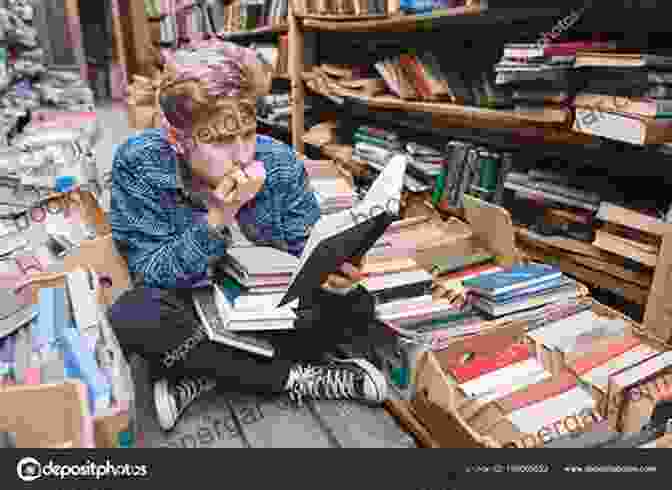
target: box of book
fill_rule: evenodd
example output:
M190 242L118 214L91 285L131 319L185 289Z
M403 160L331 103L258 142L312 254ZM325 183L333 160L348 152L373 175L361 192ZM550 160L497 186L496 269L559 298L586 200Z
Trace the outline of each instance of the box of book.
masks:
M534 350L534 345L526 340L526 322L514 322L489 333L473 336L454 343L444 350L425 354L418 369L416 391L411 404L416 415L442 447L540 447L571 432L585 431L604 418L598 413L599 401L591 390L586 388L572 372L545 365Z
M666 351L667 347L649 335L643 327L621 313L590 298L584 298L578 301L578 311L574 314L546 322L543 326L530 328L527 335L546 364L563 367L572 371L585 383L591 386L604 396L608 390L609 381L611 377L658 356Z
M10 435L11 442L0 446L20 448L83 448L90 447L90 422L87 418L88 407L86 389L81 382L68 380L62 383L5 387L0 390L0 437L3 433Z

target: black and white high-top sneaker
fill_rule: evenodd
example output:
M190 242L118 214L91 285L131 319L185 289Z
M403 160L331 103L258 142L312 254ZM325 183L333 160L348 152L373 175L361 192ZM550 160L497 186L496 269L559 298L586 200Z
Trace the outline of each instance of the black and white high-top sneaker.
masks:
M286 387L291 399L300 404L304 398L317 399L332 399L337 400L347 399L379 404L385 401L387 397L387 382L382 372L369 362L363 359L347 359L345 360L334 360L322 366L300 364L293 367L290 372Z
M159 381L154 384L154 393L155 405L159 423L162 429L166 431L171 430L176 424L179 418L187 407L203 394L212 390L216 384L214 380L200 377L198 378L183 378L172 383L165 379Z

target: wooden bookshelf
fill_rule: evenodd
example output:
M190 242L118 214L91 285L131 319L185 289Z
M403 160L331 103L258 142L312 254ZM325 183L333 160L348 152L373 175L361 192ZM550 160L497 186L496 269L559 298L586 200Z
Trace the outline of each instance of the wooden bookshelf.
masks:
M437 10L427 14L417 15L409 15L397 14L380 18L369 19L364 16L358 16L356 20L338 20L333 17L325 16L313 16L307 15L301 16L301 23L304 30L311 31L340 32L410 32L421 29L425 29L452 23L482 23L505 22L566 15L566 9L557 8L533 8L529 9L517 8L489 8L485 6L476 5L470 6Z
M278 25L266 26L251 30L220 32L216 35L221 39L228 40L233 40L265 35L272 34L281 34L289 32L289 24L285 23L277 24Z

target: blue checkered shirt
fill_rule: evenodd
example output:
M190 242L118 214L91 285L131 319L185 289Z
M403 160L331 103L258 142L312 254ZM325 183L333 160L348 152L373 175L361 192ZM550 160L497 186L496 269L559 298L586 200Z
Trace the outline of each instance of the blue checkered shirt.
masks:
M189 166L178 157L168 142L164 130L152 129L132 137L117 149L113 163L110 220L114 240L119 250L126 258L134 282L151 287L168 288L187 287L206 278L212 262L222 256L231 244L231 239L213 232L207 225L207 212L202 197L191 191ZM285 250L296 256L301 254L311 229L320 216L320 209L316 198L309 185L304 166L290 147L269 137L257 135L256 159L263 162L267 174L265 184L255 199L242 208L238 216L238 224L247 238L257 244L274 246Z

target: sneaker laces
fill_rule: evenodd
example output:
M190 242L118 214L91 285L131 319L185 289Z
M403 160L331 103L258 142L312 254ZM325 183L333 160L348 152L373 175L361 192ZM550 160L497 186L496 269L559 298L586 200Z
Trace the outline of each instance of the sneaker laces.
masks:
M197 378L193 379L184 379L174 385L175 395L180 407L183 408L191 403L203 393L215 387L215 383L213 380L206 378Z
M355 386L355 373L349 370L341 369L314 367L309 365L303 366L300 365L293 368L290 372L287 387L291 399L300 404L305 397L309 397L315 399L323 398L328 399L351 399L357 397Z

